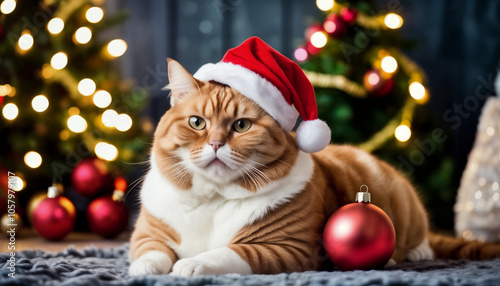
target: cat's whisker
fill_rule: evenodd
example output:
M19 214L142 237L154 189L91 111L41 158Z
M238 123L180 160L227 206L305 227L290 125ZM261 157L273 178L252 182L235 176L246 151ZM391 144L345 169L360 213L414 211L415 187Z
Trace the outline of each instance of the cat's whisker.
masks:
M125 194L124 201L125 203L128 197L132 192L140 183L144 181L145 177L146 176L141 176L135 180L130 184L129 185L129 189ZM138 203L140 203L139 201Z
M250 173L244 168L240 169L246 174L251 181L252 181L256 188L259 188L259 184L258 184Z
M145 179L145 176L142 176L138 178L131 183L129 185L129 191L128 193L132 191L135 187Z
M271 182L271 180L260 170L250 164L246 164L242 166L243 169L251 172L248 174L252 175L251 178L258 181L261 184L256 184L257 187L262 187L267 184Z
M245 187L248 187L246 186L250 187L250 185L247 181L245 177L245 174L240 170L242 169L238 169L238 174L239 172L240 176L243 180Z
M121 162L128 165L149 165L150 163L150 161L149 160L145 160L145 161L136 162L132 162L120 161Z

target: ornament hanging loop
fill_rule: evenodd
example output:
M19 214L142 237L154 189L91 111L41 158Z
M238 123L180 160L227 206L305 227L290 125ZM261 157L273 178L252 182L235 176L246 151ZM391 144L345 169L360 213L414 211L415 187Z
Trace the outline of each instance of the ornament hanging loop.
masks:
M368 192L369 190L368 186L363 184L360 188L360 192L357 192L355 200L355 202L362 203L370 203L371 201L371 194ZM364 192L363 193L363 188L366 188L366 191Z

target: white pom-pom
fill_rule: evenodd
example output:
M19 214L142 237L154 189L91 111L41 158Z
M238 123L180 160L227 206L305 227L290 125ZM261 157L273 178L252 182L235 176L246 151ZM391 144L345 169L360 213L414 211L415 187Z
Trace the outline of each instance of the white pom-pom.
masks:
M296 132L296 142L298 147L303 151L309 153L313 153L318 152L325 148L330 142L331 138L331 131L327 124L323 121L317 119L315 120L305 121L300 124Z

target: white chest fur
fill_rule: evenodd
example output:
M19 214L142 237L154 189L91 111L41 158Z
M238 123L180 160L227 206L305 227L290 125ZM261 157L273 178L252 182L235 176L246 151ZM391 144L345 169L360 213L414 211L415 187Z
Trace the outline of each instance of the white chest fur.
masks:
M230 184L223 186L216 185L205 179L195 176L193 180L193 189L185 191L179 190L161 175L152 158L151 169L147 175L141 191L141 198L142 204L151 214L160 219L173 228L181 237L181 244L169 244L177 254L179 258L191 257L203 252L228 245L234 237L245 225L250 224L267 213L271 209L288 200L303 189L312 176L314 166L311 156L306 153L300 152L296 162L288 176L267 185L254 194L235 184Z

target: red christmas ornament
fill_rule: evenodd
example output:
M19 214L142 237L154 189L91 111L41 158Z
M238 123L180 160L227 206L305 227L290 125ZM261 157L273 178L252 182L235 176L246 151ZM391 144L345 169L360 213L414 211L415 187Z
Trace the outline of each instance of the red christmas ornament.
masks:
M351 25L355 23L357 18L358 12L355 8L349 7L351 8L343 7L340 12L340 14L343 20L347 23Z
M306 48L308 53L313 54L311 55L315 55L318 54L321 50L321 48L318 48L314 46L309 42L308 44L307 42L307 46Z
M63 196L59 196L60 192L56 186L50 186L48 193L48 197L39 203L33 211L32 220L33 226L38 234L49 240L60 240L63 238L73 230L76 218L76 211L74 206L70 200Z
M0 191L1 191L6 195L8 195L8 172L5 168L1 167L0 168Z
M115 185L116 189L112 196L103 196L92 201L87 210L87 220L91 231L105 238L112 238L116 236L126 229L128 222L128 212L123 204L124 192L127 186L126 181L122 178L117 178Z
M4 100L4 96L0 96L0 106L1 106Z
M370 194L367 192L359 192L356 199L356 203L346 205L337 210L329 219L325 227L323 236L325 249L331 261L340 269L345 271L354 270L364 270L380 268L384 267L390 259L395 248L396 237L394 227L390 219L385 212L378 207L370 203Z
M373 69L366 72L363 78L363 84L364 86L370 94L376 97L382 97L388 94L392 91L394 84L394 79L390 76L384 76L377 70Z
M81 161L74 169L71 176L72 185L76 192L84 197L91 198L106 191L112 191L112 177L105 162L96 158L89 158Z
M342 17L334 13L333 13L329 15L328 15L323 25L323 29L330 35L337 38L344 36L346 33L348 28L348 24L344 21Z

